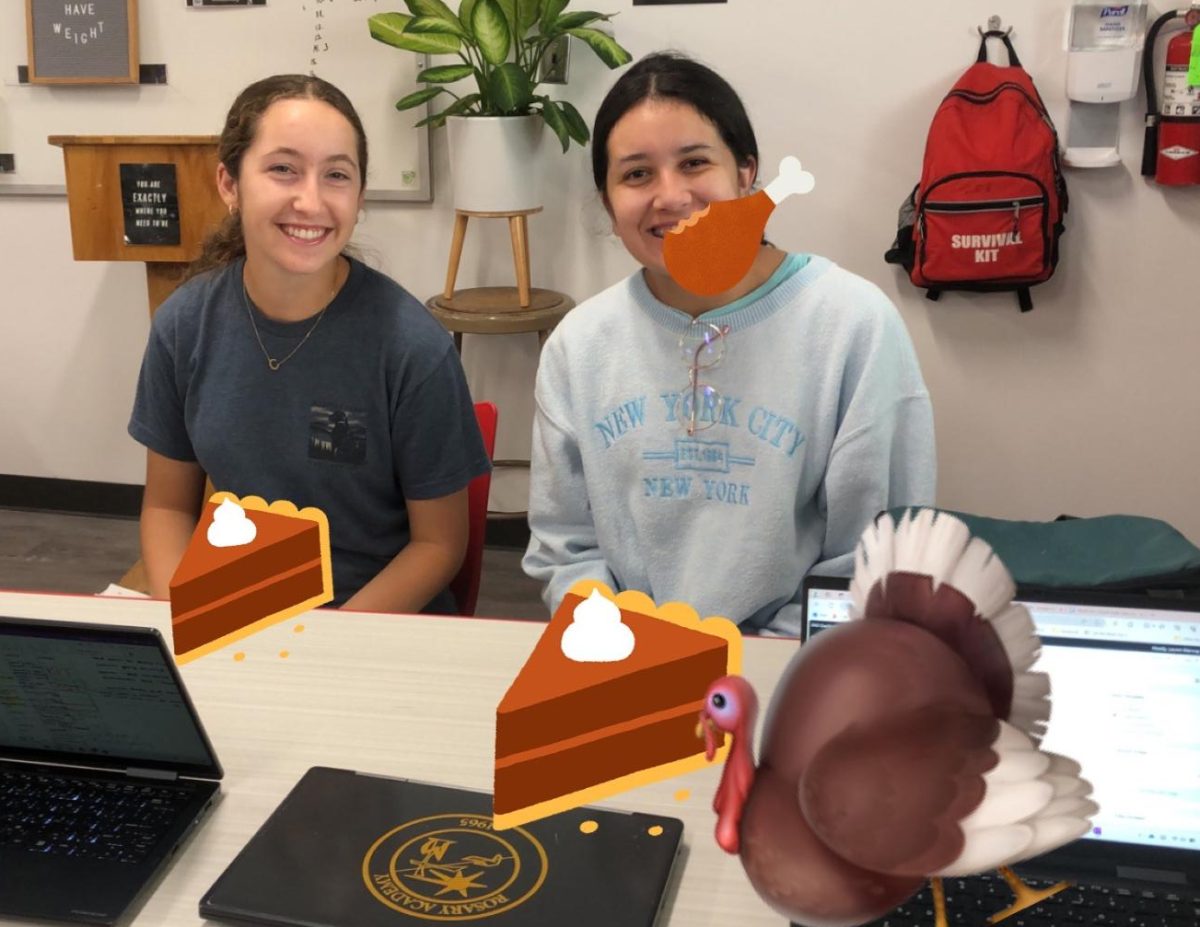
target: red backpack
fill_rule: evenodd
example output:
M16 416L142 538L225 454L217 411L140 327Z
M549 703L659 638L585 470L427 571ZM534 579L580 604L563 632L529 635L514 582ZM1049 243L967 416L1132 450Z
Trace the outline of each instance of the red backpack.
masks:
M928 298L936 300L944 290L1016 291L1022 312L1033 308L1028 288L1049 278L1056 266L1068 196L1059 161L1057 134L1041 98L1004 32L990 31L983 35L976 63L965 72L940 104L928 132L921 179L901 209L899 233L885 260L904 266L915 285L926 288ZM987 38L1001 38L1009 55L1009 66L995 66L986 61Z

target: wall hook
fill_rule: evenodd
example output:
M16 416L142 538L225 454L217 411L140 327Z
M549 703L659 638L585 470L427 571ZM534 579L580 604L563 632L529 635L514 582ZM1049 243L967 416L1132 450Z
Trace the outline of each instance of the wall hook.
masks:
M977 30L981 36L988 34L1001 34L1006 37L1012 34L1012 29L1011 25L1008 29L1002 29L1002 24L1001 17L997 15L991 15L987 22L987 30L985 31L983 27L977 27Z

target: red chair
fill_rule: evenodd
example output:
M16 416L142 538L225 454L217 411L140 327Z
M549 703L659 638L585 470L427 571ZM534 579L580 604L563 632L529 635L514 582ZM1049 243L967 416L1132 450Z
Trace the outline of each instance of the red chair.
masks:
M459 614L466 616L474 615L480 586L483 551L486 528L491 472L472 479L468 487L469 523L468 546L462 565L449 587L457 602ZM481 402L474 405L477 421L489 459L494 456L498 414L497 407L491 402Z

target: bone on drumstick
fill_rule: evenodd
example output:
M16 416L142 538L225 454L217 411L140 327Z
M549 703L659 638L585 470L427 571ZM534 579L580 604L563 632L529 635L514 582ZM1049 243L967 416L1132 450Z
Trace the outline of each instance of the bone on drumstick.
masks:
M781 161L778 176L765 188L751 195L734 200L713 202L684 220L665 236L663 248L664 258L669 275L683 288L697 295L711 296L731 290L749 272L757 255L767 221L777 204L790 195L808 193L815 186L812 174L803 170L797 157L788 156Z

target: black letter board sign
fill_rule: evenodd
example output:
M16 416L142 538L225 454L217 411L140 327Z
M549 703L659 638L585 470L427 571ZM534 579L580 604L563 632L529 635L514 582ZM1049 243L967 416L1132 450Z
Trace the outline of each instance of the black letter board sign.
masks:
M31 83L138 83L137 20L137 0L87 0L83 2L66 2L62 0L28 0L28 17L29 79Z
M124 241L130 245L177 245L181 243L180 220L175 165L171 163L151 164L123 164L119 165L124 221Z

